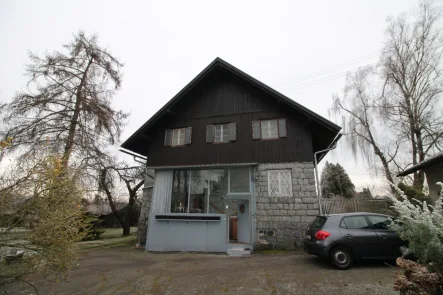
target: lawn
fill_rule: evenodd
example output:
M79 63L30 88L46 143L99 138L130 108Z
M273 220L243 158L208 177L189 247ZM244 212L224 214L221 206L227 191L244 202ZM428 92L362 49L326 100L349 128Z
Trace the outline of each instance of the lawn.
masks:
M102 239L109 239L121 237L123 232L122 228L104 228L105 232L101 235ZM131 230L130 228L131 235L137 233L137 227L131 227Z
M99 247L103 247L107 248L117 246L129 245L134 244L135 246L137 231L137 227L131 227L131 232L130 236L123 237L122 234L123 231L122 228L103 228L104 232L99 240L79 242L77 244L80 250L85 250ZM26 240L26 235L29 230L20 228L9 231L7 234L3 235L3 238L8 240L10 244L14 244L14 241L22 240ZM2 253L0 253L0 257L6 254L12 248L8 247L2 247Z
M121 228L104 228L105 232L101 235L101 239L97 240L80 242L78 244L79 250L86 250L96 248L108 248L117 246L130 245L132 244L135 245L137 232L137 227L131 227L131 235L123 237Z

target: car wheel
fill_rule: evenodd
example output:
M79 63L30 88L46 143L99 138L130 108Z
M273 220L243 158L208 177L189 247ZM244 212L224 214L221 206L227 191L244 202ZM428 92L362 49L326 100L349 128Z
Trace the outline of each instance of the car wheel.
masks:
M330 252L330 258L333 265L339 269L343 269L341 270L347 269L351 267L353 263L353 259L351 251L348 248L340 246L335 248Z

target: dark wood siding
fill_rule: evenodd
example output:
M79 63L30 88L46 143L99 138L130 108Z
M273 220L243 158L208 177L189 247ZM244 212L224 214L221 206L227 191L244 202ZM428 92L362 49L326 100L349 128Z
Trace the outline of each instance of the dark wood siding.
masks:
M143 152L148 156L148 166L213 164L214 163L240 163L255 162L262 163L285 162L304 162L313 160L313 148L309 120L295 111L284 107L275 99L260 91L232 75L221 71L213 74L203 83L191 91L171 110L169 115L160 120L147 136L149 140L144 144L145 148ZM287 138L282 138L275 140L252 140L252 120L287 118ZM233 142L220 144L206 143L206 126L211 124L237 122L237 141ZM182 147L164 147L164 140L165 130L180 127L192 127L192 144Z

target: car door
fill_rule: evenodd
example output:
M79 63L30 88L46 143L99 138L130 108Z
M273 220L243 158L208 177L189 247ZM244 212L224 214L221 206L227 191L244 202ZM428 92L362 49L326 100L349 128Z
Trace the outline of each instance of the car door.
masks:
M355 258L373 258L377 256L376 250L378 243L378 237L375 231L373 230L371 225L364 215L353 215L343 217L340 223L340 231L343 237L343 240L345 244L352 248Z
M402 255L401 254L400 247L404 244L403 242L394 231L390 229L390 226L393 221L389 216L379 215L368 215L367 217L369 220L378 237L378 244L377 248L378 258L396 258Z

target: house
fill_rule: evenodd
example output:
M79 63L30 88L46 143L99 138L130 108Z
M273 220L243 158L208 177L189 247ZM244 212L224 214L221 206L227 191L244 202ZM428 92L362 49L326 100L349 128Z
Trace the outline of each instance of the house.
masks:
M314 174L314 152L324 150L333 145L338 138L341 128L260 82L221 59L217 58L198 75L121 145L124 149L146 157L148 169L155 169L155 181L152 196L146 193L142 205L141 222L147 225L146 250L151 251L199 251L224 252L235 246L252 249L258 238L264 235L273 236L277 244L284 247L293 247L295 238L319 213Z
M398 174L397 176L405 176L409 174L413 173L419 170L423 170L425 173L427 181L429 188L429 195L434 202L438 197L441 188L437 184L437 182L443 182L443 152L440 152L409 168Z

